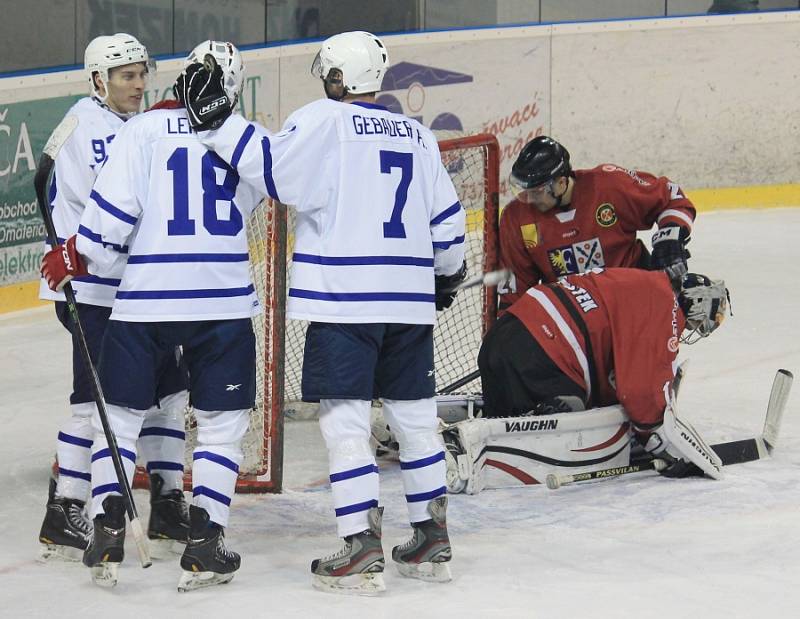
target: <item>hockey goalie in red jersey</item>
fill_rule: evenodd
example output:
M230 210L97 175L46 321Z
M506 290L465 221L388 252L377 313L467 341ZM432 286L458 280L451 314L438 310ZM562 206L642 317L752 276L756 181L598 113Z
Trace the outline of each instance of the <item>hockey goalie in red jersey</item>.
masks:
M513 273L512 280L500 288L500 310L506 309L529 288L541 282L551 282L561 277L604 267L631 267L666 271L676 282L686 273L689 254L686 249L695 216L695 209L678 185L666 178L609 164L583 170L572 170L568 150L551 138L541 135L527 144L512 167L510 182L518 191L517 197L504 209L500 221L500 244L502 261ZM650 230L655 223L659 227L652 239L652 256L636 235L638 230Z
M709 448L710 460L697 459L696 445L706 445L692 428L691 437L681 436L689 425L675 416L672 388L679 342L692 343L710 334L722 323L728 307L728 292L723 282L692 273L684 275L676 294L667 273L619 268L568 276L555 283L531 287L486 334L479 355L484 401L484 417L539 416L578 411L594 414L594 410L619 404L646 451L676 463L673 473L691 461L708 475L717 479L720 464Z

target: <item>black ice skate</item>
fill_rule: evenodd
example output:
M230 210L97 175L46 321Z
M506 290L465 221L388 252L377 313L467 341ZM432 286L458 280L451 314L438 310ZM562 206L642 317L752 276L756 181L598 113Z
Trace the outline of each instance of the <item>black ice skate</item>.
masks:
M159 475L155 473L150 475L151 507L147 534L150 541L150 549L153 557L164 559L170 558L170 554L180 554L184 551L189 533L189 510L182 490L175 489L162 494L164 479Z
M338 552L323 558L314 560L311 565L312 577L312 585L319 590L336 593L364 595L375 595L386 590L383 578L385 564L381 541L381 527L383 508L369 508L368 515L369 529L344 538L344 545Z
M98 585L104 587L112 587L116 585L118 578L118 568L124 557L125 521L125 509L123 500L121 496L112 495L105 498L103 502L103 508L105 513L94 518L93 535L83 556L83 564L90 568L93 581Z
M190 530L187 544L180 561L181 568L184 570L178 585L178 591L183 592L214 585L227 583L233 579L234 573L240 566L240 555L227 549L224 543L224 529L212 523L206 510L193 505L189 507L190 517Z
M432 519L412 524L413 534L410 540L393 548L392 557L402 575L409 577L432 582L449 582L452 578L447 562L451 561L452 553L446 523L447 496L443 496L428 502L428 512Z
M40 550L40 560L47 561L54 559L60 559L70 561L80 561L82 555L88 544L92 526L84 511L85 505L84 501L66 498L59 498L55 497L56 485L56 480L51 478L49 486L48 499L45 517L40 530L39 539L41 545Z

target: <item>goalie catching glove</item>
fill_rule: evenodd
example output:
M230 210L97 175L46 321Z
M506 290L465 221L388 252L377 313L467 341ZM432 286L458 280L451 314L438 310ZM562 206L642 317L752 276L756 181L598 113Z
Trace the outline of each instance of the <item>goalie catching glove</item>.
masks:
M59 245L44 254L42 261L40 271L51 290L60 292L66 284L74 278L89 275L85 262L76 249L76 236L72 235L63 245Z
M178 77L173 87L174 94L186 109L190 124L195 131L205 131L219 128L232 113L233 103L224 88L224 74L222 69L212 56L206 55L206 64L194 63L189 65Z
M665 411L662 425L652 432L644 448L649 453L655 457L667 461L667 467L659 471L662 475L669 477L684 477L696 475L706 475L714 479L719 479L723 478L722 467L722 462L719 457L690 424L678 418L672 406L668 405Z
M456 287L465 280L467 273L466 261L464 261L460 269L455 273L451 275L439 275L435 276L435 302L437 311L441 311L451 306L457 293Z
M665 270L672 281L678 281L688 272L687 261L691 255L686 248L690 233L686 227L673 224L660 229L653 235L652 240L651 270Z

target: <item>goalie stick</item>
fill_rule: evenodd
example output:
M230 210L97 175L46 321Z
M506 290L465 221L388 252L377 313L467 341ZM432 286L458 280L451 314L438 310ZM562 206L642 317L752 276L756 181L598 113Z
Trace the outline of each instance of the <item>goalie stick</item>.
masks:
M69 313L75 326L76 336L81 357L90 379L90 384L114 467L142 567L147 568L152 564L146 538L138 515L113 431L110 426L99 379L91 359L84 331L80 319L72 286L68 281L63 288ZM46 192L49 180L58 152L77 127L78 117L70 115L65 117L52 133L47 142L38 164L34 179L34 186L38 204L47 231L47 240L51 247L58 246L58 239L46 196Z
M711 445L713 449L721 459L724 466L754 461L768 457L774 449L778 439L782 419L793 380L793 374L786 369L779 369L773 382L769 400L762 434L757 437ZM584 481L607 479L638 472L654 470L659 471L666 467L667 463L659 458L647 461L635 462L626 467L620 467L591 472L568 475L549 474L546 479L547 488L556 489L567 484Z

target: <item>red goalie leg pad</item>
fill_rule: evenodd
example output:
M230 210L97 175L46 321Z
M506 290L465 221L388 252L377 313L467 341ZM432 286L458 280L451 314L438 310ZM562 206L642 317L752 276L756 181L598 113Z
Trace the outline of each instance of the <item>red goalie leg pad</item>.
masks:
M63 245L59 245L46 253L43 257L40 271L52 291L61 291L65 284L74 278L89 275L85 262L76 249L76 236L72 235Z

